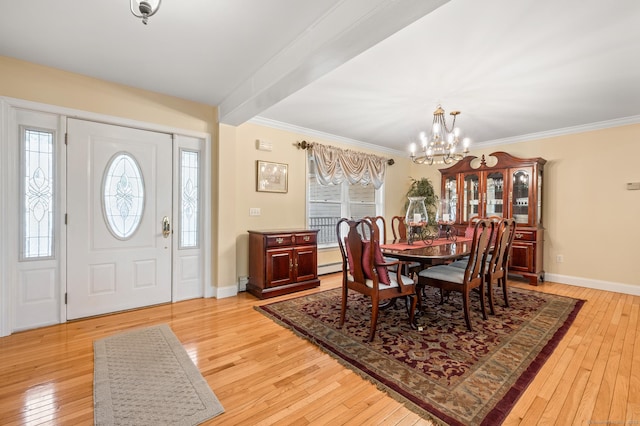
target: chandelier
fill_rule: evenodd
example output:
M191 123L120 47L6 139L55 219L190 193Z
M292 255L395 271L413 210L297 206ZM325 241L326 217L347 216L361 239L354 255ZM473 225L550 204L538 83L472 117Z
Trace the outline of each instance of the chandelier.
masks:
M138 0L130 0L130 8L133 15L137 17L142 19L143 24L147 25L149 17L153 16L158 10L161 4L161 0L157 0L157 4L153 8L152 3L156 3L154 1ZM134 7L134 3L136 3L137 7Z
M460 111L453 111L449 113L454 117L450 128L448 127L444 116L445 112L439 104L433 114L433 122L430 136L424 130L419 135L421 146L421 151L416 155L416 144L412 143L410 147L411 155L410 157L413 162L419 164L450 164L463 158L468 154L470 139L465 137L462 141L463 151L459 153L460 138L461 130L455 126L456 118L460 113Z

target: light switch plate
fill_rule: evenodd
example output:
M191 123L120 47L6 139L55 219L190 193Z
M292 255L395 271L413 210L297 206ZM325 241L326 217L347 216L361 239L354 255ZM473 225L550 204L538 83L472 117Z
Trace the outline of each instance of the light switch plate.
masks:
M260 216L261 214L261 209L259 208L250 208L249 216Z
M640 190L640 182L630 182L632 183L627 183L627 190Z

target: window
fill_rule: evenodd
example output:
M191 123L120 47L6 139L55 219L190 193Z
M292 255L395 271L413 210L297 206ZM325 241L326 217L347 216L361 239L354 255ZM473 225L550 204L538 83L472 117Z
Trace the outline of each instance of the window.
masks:
M142 219L145 201L144 184L141 171L134 157L127 153L118 153L111 160L107 167L103 181L103 207L109 230L117 238L123 240L129 239L136 231Z
M53 258L54 236L54 132L47 130L32 129L20 127L22 141L21 148L22 157L20 166L22 179L21 186L21 204L22 208L20 214L22 222L21 227L21 260Z
M365 216L371 216L382 215L383 195L383 188L376 190L372 184L364 186L358 184L350 185L346 180L340 184L334 185L321 185L315 177L315 163L309 159L309 168L310 172L308 180L307 202L308 206L308 219L309 227L313 229L319 229L318 238L318 245L331 246L337 244L335 227L340 217L347 217L355 219L359 219Z
M199 153L194 151L180 150L180 233L179 248L197 248L199 237L199 178Z

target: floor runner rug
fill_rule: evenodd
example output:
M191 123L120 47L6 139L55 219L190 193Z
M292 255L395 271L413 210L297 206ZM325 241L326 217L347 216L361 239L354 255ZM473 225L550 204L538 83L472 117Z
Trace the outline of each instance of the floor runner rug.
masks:
M130 331L94 341L94 421L96 425L196 425L223 412L222 406L168 325L163 325Z
M515 288L510 289L510 308L503 307L499 298L495 314L483 321L479 312L479 295L474 291L471 298L471 315L475 330L469 333L464 322L461 297L453 293L442 305L439 291L428 287L420 322L424 331L410 329L403 301L380 313L375 340L367 343L370 320L370 304L367 298L353 292L349 294L347 316L344 327L339 328L341 289L335 289L256 307L259 311L317 345L349 368L361 375L423 417L438 424L461 425L496 425L501 423L565 334L583 304L581 300Z

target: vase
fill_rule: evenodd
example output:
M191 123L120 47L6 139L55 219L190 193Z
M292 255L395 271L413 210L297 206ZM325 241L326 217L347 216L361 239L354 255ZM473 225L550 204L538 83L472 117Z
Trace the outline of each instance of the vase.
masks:
M417 239L423 239L423 234L428 223L428 213L424 202L426 197L408 197L409 203L405 217L405 223L407 227L407 243L412 244Z

